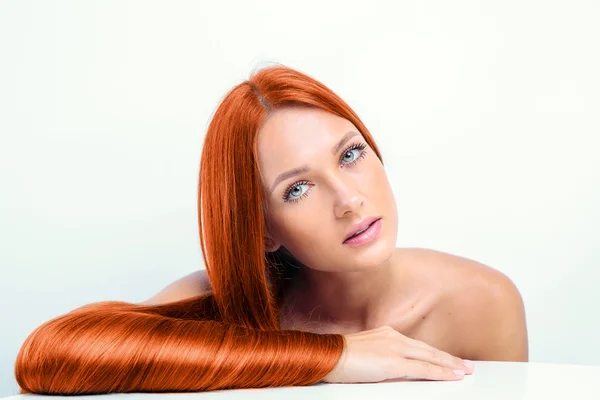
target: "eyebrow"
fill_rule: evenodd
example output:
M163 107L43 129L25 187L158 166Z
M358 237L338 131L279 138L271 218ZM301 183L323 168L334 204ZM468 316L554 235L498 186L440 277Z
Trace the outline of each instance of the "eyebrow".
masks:
M294 176L310 171L310 168L306 165L305 165L289 170L278 175L271 187L271 192L273 192L274 188L282 181ZM346 133L336 145L331 149L331 153L334 155L339 152L342 147L352 137L360 134L354 131L351 131Z

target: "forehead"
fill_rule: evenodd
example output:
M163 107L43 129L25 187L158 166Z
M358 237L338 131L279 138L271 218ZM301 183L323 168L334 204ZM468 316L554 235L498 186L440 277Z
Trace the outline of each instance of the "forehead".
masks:
M259 162L263 177L267 184L273 181L278 173L291 168L297 167L303 164L310 164L320 158L331 157L331 148L349 131L358 129L350 121L320 109L304 107L292 107L274 110L258 132L257 146Z

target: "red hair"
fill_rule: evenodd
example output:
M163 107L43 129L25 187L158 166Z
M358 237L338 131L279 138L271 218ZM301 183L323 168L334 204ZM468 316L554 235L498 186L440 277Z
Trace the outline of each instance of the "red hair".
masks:
M264 237L266 232L264 189L257 160L257 136L259 129L272 110L288 106L317 107L346 119L355 125L381 161L381 155L368 130L348 105L325 85L303 73L281 65L261 69L229 91L216 110L207 131L202 151L198 191L199 236L204 260L212 291L195 297L160 305L143 305L117 301L106 301L85 305L42 324L27 337L20 350L15 363L15 375L22 394L29 393L60 395L99 394L119 392L168 392L201 391L232 388L252 388L316 384L335 367L346 345L342 335L280 329L279 312L285 289L299 263L282 247L272 254L265 251Z

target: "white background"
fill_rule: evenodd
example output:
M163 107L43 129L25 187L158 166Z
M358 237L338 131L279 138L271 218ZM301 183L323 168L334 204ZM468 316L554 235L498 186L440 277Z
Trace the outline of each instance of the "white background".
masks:
M319 79L347 101L369 128L380 147L398 204L399 222L398 246L427 247L475 259L507 274L519 288L526 304L531 361L600 365L600 294L600 157L599 133L600 5L594 1L313 1L117 1L4 1L0 3L0 302L0 396L18 393L13 371L16 354L27 335L42 322L87 303L104 300L143 301L172 281L203 266L197 230L196 192L202 140L211 116L224 94L256 69L271 62L282 63Z

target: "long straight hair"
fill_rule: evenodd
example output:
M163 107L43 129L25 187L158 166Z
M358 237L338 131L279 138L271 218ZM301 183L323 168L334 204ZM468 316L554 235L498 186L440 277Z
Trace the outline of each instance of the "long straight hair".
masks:
M252 388L316 384L324 379L337 365L345 347L344 336L337 334L320 334L295 330L281 330L279 314L286 287L301 264L282 246L272 254L265 251L266 218L265 191L258 164L257 139L259 129L273 110L291 106L315 107L346 119L354 124L381 161L381 155L370 133L353 110L328 87L304 73L282 65L274 65L255 71L249 79L232 88L218 106L207 129L200 162L198 189L198 226L203 258L212 290L199 296L159 305L143 305L117 301L106 301L85 305L42 324L29 335L20 349L15 365L15 375L22 394L27 393L67 395L124 392L169 392L202 391L231 388Z

